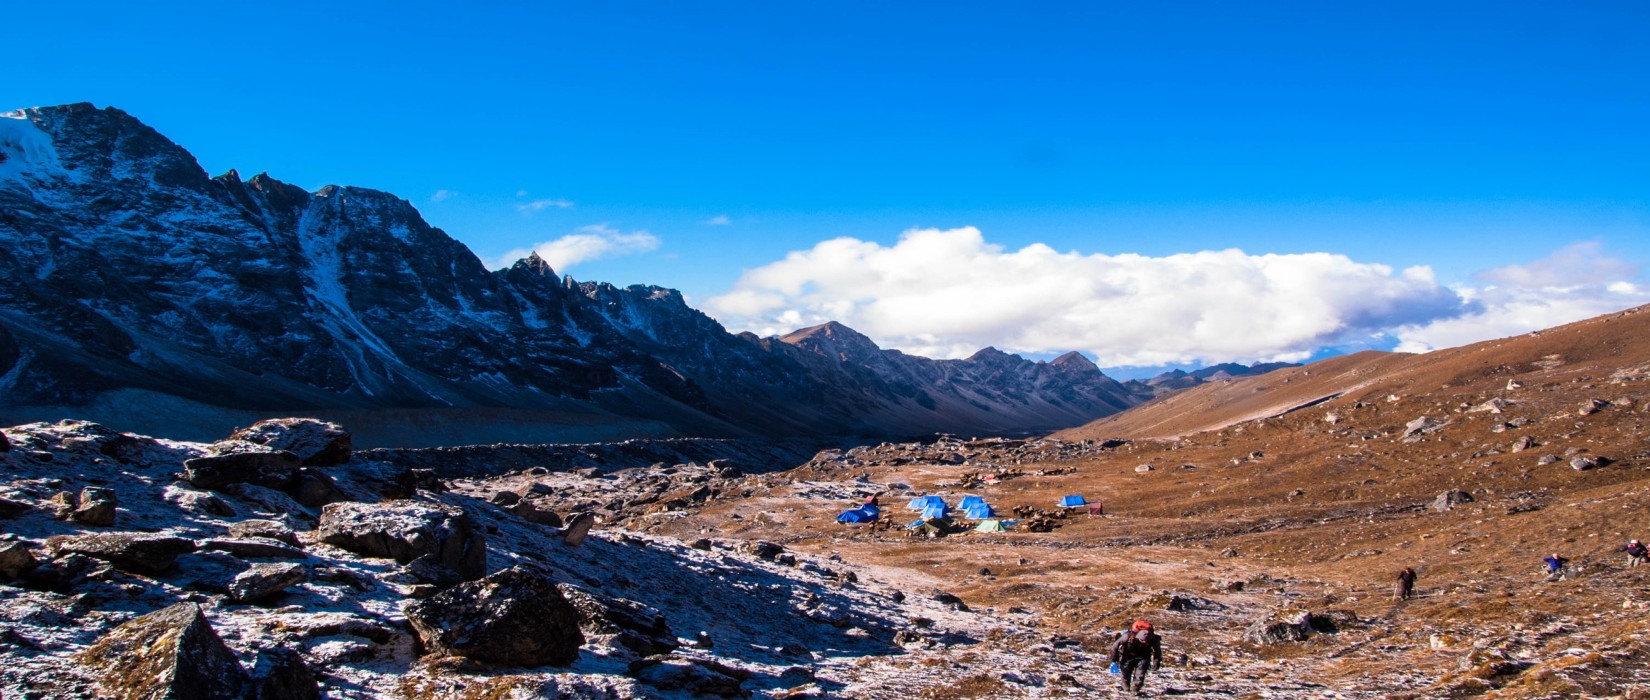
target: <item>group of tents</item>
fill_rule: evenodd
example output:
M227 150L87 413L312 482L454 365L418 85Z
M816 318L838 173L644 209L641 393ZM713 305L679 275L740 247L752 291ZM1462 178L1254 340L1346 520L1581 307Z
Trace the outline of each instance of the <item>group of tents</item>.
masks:
M1006 526L1017 522L997 519L995 510L981 496L969 495L963 497L956 507L964 519L981 521L971 529L981 532L1003 532ZM912 498L906 505L907 510L920 511L922 517L908 524L908 528L935 527L936 521L951 522L951 507L941 496L929 495ZM865 523L877 521L880 517L880 510L873 500L860 507L843 512L836 520L840 523ZM1068 495L1061 499L1060 506L1065 508L1084 507L1089 505L1082 495Z

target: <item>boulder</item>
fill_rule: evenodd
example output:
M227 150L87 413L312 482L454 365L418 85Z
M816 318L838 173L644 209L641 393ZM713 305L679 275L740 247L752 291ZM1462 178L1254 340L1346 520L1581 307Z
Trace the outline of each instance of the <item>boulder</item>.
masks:
M295 532L286 524L276 520L258 519L252 519L230 524L228 528L229 535L234 538L265 538L279 541L295 547L300 546L300 542Z
M562 527L564 523L562 519L544 499L534 498L523 499L519 498L507 509L512 513L521 518L530 522L551 527ZM506 494L517 495L510 492L500 492L500 495Z
M1608 465L1611 461L1606 458L1593 455L1580 454L1572 457L1569 463L1571 467L1577 471L1584 471L1594 469Z
M694 696L736 697L748 697L749 693L741 687L742 682L739 678L724 672L724 668L711 668L704 664L688 660L655 657L639 660L630 665L628 674L641 682L663 691L684 691Z
M1402 439L1409 442L1418 441L1421 436L1435 432L1448 424L1449 421L1423 416L1415 419L1405 424L1405 430L1402 434Z
M260 648L250 675L253 690L249 700L316 700L321 696L315 675L297 651L288 647L272 646Z
M177 482L166 486L163 492L163 499L184 511L201 515L208 515L222 517L233 517L238 514L227 502L210 492L189 487L183 482Z
M1255 623L1246 629L1243 634L1243 640L1254 644L1265 645L1303 641L1307 638L1307 631L1302 629L1300 625L1290 622L1271 620L1264 620Z
M29 549L24 543L15 541L9 542L0 542L0 579L12 580L19 577L38 566L38 562Z
M293 563L262 563L253 565L236 576L227 588L232 599L240 603L254 603L267 600L283 592L288 588L308 580L307 572L301 564Z
M0 519L10 519L18 517L28 512L32 508L28 504L6 498L0 497Z
M435 562L456 572L465 580L474 580L486 574L486 549L483 535L475 531L470 517L462 509L423 501L404 500L373 504L349 502L328 504L323 509L318 530L319 541L366 556L393 559L402 565L426 555L434 555Z
M936 592L932 597L933 600L954 610L968 613L969 609L962 599L955 595L945 592Z
M1534 447L1536 443L1530 436L1522 436L1511 445L1510 450L1515 453Z
M232 434L229 439L254 443L273 450L286 451L296 455L304 466L324 467L345 464L350 460L352 453L352 435L340 425L311 418L281 418L262 421Z
M106 488L86 487L80 491L77 506L70 515L70 520L89 525L107 527L115 523L118 500L114 491Z
M765 560L773 560L785 551L784 547L776 543L758 540L745 542L739 545L739 551L753 555Z
M560 584L558 588L579 614L581 630L588 635L616 635L616 642L642 656L671 653L679 646L663 614L657 610L636 601L601 596L569 584Z
M269 488L282 489L292 485L302 461L290 451L246 451L213 455L186 460L183 462L185 478L191 485L202 488L221 491L233 484L247 483Z
M162 573L171 567L178 555L197 550L193 540L168 535L127 532L52 537L47 540L47 545L56 555L79 554L108 562L120 570L150 575Z
M232 652L217 635L197 605L185 602L138 617L117 627L92 646L74 656L75 660L89 669L107 697L133 700L171 698L198 700L242 700L249 689L249 679Z
M595 523L595 514L588 512L582 512L571 515L562 531L562 540L567 546L579 547Z
M577 660L584 637L580 629L579 614L546 573L518 566L457 586L406 607L407 617L426 649L434 653L507 666L531 667L544 665L567 666Z
M200 544L200 549L226 552L240 558L271 558L304 559L308 558L308 554L302 550L279 540L260 537L249 537L245 538L215 539L207 540Z
M1475 500L1468 492L1452 489L1441 493L1435 498L1431 505L1432 509L1438 512L1447 512L1453 509L1456 505L1473 502Z
M322 507L330 503L352 500L335 482L330 476L310 467L304 467L299 470L288 490L294 499L302 505L314 508Z

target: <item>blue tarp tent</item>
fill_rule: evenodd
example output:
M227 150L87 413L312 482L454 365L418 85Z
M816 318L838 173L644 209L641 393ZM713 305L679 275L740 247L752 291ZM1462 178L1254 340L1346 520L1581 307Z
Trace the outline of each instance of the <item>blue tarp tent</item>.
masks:
M921 510L927 506L927 497L918 496L908 502L906 508L910 510Z
M930 506L924 509L922 516L924 520L936 518L942 518L946 517L947 509L942 505L937 506Z
M1062 498L1060 505L1062 507L1078 507L1087 505L1087 503L1083 496L1079 495L1069 495Z
M981 497L976 495L968 495L970 496L965 496L959 504L958 507L965 510L975 505L985 504L985 500Z
M983 502L971 505L964 509L965 517L972 519L984 519L993 517L993 512L990 506Z
M858 509L850 510L843 513L837 518L837 522L842 523L863 523L875 521L878 517L878 514L874 508L867 507Z

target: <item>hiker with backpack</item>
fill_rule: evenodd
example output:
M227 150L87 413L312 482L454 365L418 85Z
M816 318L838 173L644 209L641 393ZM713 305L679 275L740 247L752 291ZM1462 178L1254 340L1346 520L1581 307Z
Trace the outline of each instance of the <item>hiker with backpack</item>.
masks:
M1160 669L1162 657L1161 640L1148 621L1137 620L1129 631L1124 632L1122 636L1113 647L1110 657L1112 662L1120 666L1122 687L1124 691L1137 695L1141 694L1148 670L1155 671Z
M1396 599L1400 601L1407 600L1413 596L1415 580L1417 575L1413 568L1405 567L1398 575L1398 582L1396 594Z
M1627 564L1629 568L1636 567L1643 563L1650 562L1650 548L1647 547L1637 539L1633 539L1623 548L1629 558Z

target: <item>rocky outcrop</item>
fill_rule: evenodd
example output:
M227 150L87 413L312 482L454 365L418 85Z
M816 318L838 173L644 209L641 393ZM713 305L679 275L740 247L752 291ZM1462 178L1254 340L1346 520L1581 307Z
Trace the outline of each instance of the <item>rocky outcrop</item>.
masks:
M352 503L336 503L328 505L322 511L318 531L319 541L366 556L388 558L406 564L426 555L432 556L435 563L450 569L466 580L474 580L486 574L486 549L483 535L475 530L470 517L461 509L429 502L403 500L376 504Z
M116 628L75 658L91 671L108 697L124 700L147 700L161 698L188 698L192 700L243 700L249 688L247 675L234 655L219 637L195 603L180 603L132 620Z
M230 439L258 444L273 450L290 452L299 458L304 466L320 467L346 464L352 455L352 434L338 424L311 418L281 418L262 421L231 435Z
M516 566L472 582L464 583L406 608L407 617L427 650L435 653L506 666L567 666L578 658L579 646L584 643L578 612L546 574Z

